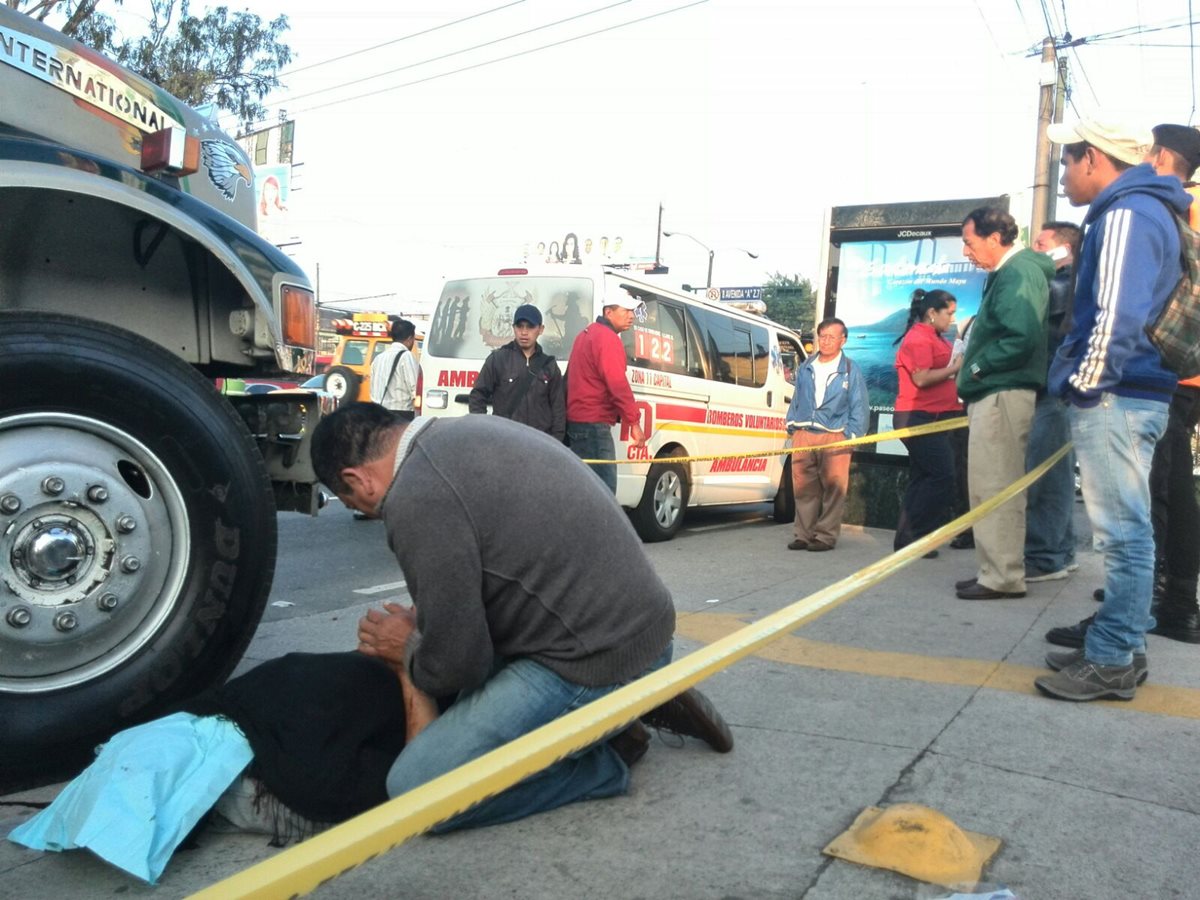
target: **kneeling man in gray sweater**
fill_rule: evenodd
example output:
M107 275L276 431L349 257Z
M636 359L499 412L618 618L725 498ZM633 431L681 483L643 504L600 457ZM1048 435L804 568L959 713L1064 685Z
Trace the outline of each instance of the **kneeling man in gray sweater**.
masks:
M313 436L312 458L318 477L348 506L384 520L388 542L404 574L413 609L389 603L383 611L371 610L359 624L359 651L385 660L423 694L454 701L440 716L412 716L408 744L389 771L388 794L396 797L600 697L670 661L675 619L673 603L615 498L572 452L547 435L497 416L406 421L377 404L359 403L345 406L319 424ZM576 754L438 826L437 831L496 824L577 800L624 794L629 783L629 767L645 752L650 736L639 722L614 737ZM721 753L733 748L730 730L703 695L692 688L642 718L651 726L703 739Z

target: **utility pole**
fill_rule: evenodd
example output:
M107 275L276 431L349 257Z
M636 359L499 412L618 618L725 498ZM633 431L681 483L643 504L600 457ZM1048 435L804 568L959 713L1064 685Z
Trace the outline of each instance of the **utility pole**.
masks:
M655 265L654 267L657 272L661 265L662 218L663 214L663 203L660 201L658 209L657 232L655 258Z
M1054 37L1048 37L1043 40L1040 73L1040 94L1032 204L1032 215L1029 233L1032 239L1041 229L1042 223L1048 220L1047 213L1053 209L1054 189L1050 182L1052 145L1048 138L1047 131L1053 114L1055 89L1059 75L1055 64L1056 56Z
M1050 191L1048 196L1046 218L1042 221L1054 221L1057 217L1057 210L1058 189L1060 174L1060 155L1054 152L1052 147L1049 172ZM1067 60L1064 56L1058 59L1057 69L1058 75L1056 84L1053 122L1057 124L1063 121L1064 109L1067 85Z

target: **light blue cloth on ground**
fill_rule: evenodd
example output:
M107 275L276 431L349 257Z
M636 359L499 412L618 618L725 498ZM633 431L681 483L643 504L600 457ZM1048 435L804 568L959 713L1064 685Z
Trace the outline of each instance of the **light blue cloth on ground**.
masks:
M35 850L58 851L85 847L110 863L152 884L157 880L178 845L253 759L252 749L235 724L223 718L177 713L118 733L102 747L95 761L65 787L49 806L8 834L8 839Z

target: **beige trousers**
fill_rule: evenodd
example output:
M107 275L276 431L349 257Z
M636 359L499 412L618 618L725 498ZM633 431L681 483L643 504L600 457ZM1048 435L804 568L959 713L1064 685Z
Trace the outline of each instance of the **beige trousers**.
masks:
M1008 390L994 393L968 405L969 436L968 441L968 490L972 510L1025 474L1025 453L1035 407L1035 392L1031 390ZM1022 492L974 525L979 584L993 590L1009 592L1025 592L1024 554L1026 495Z

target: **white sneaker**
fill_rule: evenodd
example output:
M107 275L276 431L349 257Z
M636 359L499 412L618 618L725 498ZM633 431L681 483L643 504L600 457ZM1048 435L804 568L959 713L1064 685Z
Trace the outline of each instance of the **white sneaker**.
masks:
M1026 569L1025 579L1026 583L1037 583L1058 580L1063 580L1069 577L1069 567L1052 572L1043 572L1033 569Z

